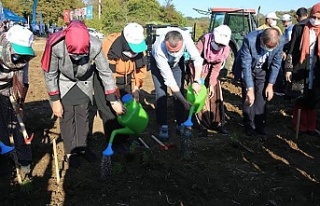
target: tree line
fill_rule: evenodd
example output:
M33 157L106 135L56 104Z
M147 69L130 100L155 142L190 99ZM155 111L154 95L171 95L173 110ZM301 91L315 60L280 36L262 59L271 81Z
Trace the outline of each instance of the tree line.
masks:
M38 0L37 13L37 22L40 22L40 13L41 13L44 24L54 24L61 26L64 24L63 19L63 11L67 9L73 10L77 8L85 7L84 2L93 6L93 20L85 20L86 26L96 28L105 33L120 32L127 22L137 22L143 25L152 23L155 24L169 24L184 26L192 26L196 25L196 33L195 35L196 39L204 33L208 32L208 29L210 20L209 16L204 15L202 18L184 17L174 6L174 0L165 0L163 6L156 0L101 0L101 12L100 19L98 19L99 4L99 0ZM32 0L2 0L3 6L11 10L19 15L31 20L32 18L32 9L34 1ZM295 10L291 10L289 11L282 11L276 12L279 17L288 12L293 18L295 14ZM256 14L259 19L258 26L264 23L264 16L261 14ZM282 29L283 28L280 20L277 25ZM295 17L292 22L296 22Z

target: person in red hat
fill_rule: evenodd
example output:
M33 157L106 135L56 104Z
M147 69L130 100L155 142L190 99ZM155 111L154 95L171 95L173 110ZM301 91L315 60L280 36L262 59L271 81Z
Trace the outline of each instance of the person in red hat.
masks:
M41 61L48 93L50 98L50 102L54 115L60 118L60 128L65 150L65 159L69 164L70 167L77 168L80 166L79 156L83 157L87 160L91 162L96 160L96 156L87 146L87 137L89 133L89 104L93 99L93 78L94 70L97 70L102 82L106 99L111 102L111 105L116 114L122 114L126 111L121 102L116 98L116 88L112 72L107 61L102 52L102 42L98 39L89 35L86 25L80 21L72 21L65 30L61 31L50 36L47 42L43 57Z

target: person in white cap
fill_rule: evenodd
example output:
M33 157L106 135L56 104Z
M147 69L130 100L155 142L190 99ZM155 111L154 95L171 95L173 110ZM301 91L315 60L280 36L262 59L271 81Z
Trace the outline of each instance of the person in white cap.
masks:
M224 109L221 86L218 78L220 71L223 67L225 61L230 54L230 50L229 43L231 36L231 29L226 25L221 25L216 27L212 33L209 33L202 36L197 43L196 46L204 60L201 77L203 84L208 88L208 92L206 104L201 112L197 114L198 119L199 118L201 126L201 136L206 136L207 132L207 129L216 130L223 134L227 134L227 131L225 127L224 116ZM194 68L192 63L189 68Z
M265 17L265 23L257 28L257 30L261 30L273 27L274 28L276 28L280 33L282 36L282 32L281 30L277 25L277 20L279 20L279 19L276 14L275 12L272 12L268 13Z
M285 29L284 34L286 44L287 43L291 40L291 36L293 27L294 26L292 22L292 17L288 14L284 14L281 19L283 25Z
M19 25L15 25L0 36L0 114L0 139L5 145L10 145L9 135L13 135L15 145L14 145L17 152L18 160L24 175L29 175L27 174L30 170L30 166L32 159L31 147L27 145L21 132L20 131L20 126L18 123L17 117L10 101L10 96L13 96L18 103L22 106L26 96L29 84L28 75L28 62L35 57L35 53L32 47L34 37L31 31L26 28Z
M147 48L144 36L144 29L140 24L133 22L127 24L124 28L122 32L117 33L113 33L107 36L103 44L103 52L109 63L109 67L113 71L113 75L115 79L119 98L127 94L132 94L135 100L139 102L139 97L140 89L143 85L146 74L146 69L147 61L145 52ZM113 111L110 104L104 97L103 85L98 75L94 75L94 97L98 108L99 114L103 121L106 140L107 138L108 140L113 130L123 127L117 122L117 116ZM126 143L130 136L122 136L115 139L114 144L116 150L122 143Z
M183 96L184 86L184 57L183 59L184 52L188 52L190 55L190 59L194 61L195 73L192 85L193 90L198 94L201 90L200 80L203 60L188 32L178 28L168 28L167 32L158 38L153 45L152 52L150 59L150 65L153 81L155 86L156 104L156 115L157 123L160 125L159 138L163 140L168 140L169 136L167 107L168 109L167 100L167 87L170 88L174 96L174 111L176 119L176 132L181 135L183 134L183 127L182 123L187 119L185 109L188 111L191 105Z

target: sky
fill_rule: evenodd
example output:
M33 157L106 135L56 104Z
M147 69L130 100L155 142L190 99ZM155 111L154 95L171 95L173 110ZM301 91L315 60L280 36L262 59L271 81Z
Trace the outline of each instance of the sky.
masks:
M172 0L172 2L175 6L176 10L182 13L185 17L189 16L194 18L199 17L205 17L205 15L200 14L192 8L208 11L208 8L217 7L243 8L252 8L257 10L260 5L260 13L264 15L269 12L276 11L290 11L291 9L296 10L301 7L309 8L319 2L319 0ZM162 6L164 4L165 0L158 0Z

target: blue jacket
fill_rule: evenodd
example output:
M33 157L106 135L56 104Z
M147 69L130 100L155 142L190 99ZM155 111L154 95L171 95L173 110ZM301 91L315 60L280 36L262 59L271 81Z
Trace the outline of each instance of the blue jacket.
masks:
M259 58L267 52L261 48L260 43L260 38L263 30L257 30L259 31L254 31L250 33L245 37L242 45L240 49L237 54L234 75L235 80L243 79L246 85L246 88L254 87L253 78L253 72L256 68L256 66L259 62ZM269 54L267 61L267 69L270 70L269 75L268 83L274 84L280 69L282 60L282 53L284 42L284 38L282 38L279 46L278 46L271 52Z

